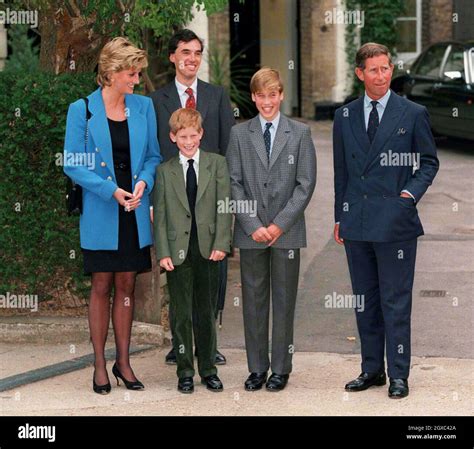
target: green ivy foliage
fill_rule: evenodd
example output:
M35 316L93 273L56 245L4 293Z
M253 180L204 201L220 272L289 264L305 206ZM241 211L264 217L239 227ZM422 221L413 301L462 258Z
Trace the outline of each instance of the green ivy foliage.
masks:
M61 155L63 150L66 117L69 104L79 98L87 96L96 87L93 74L73 75L69 74L59 75L38 72L30 73L10 71L0 73L0 295L8 291L15 294L37 294L40 301L50 298L53 291L66 287L79 295L84 294L86 288L82 274L82 256L80 250L78 226L78 217L68 217L65 206L66 178L63 172Z
M388 47L394 60L396 53L395 47L397 38L396 20L401 14L404 8L404 0L345 0L345 6L348 11L360 10L364 12L364 26L359 29L357 25L351 24L347 25L346 30L346 49L347 59L349 66L349 75L353 81L352 86L352 93L356 95L361 94L364 90L363 85L357 78L354 73L355 63L355 56L359 46L358 33L360 37L360 45L369 42L376 42L384 45Z

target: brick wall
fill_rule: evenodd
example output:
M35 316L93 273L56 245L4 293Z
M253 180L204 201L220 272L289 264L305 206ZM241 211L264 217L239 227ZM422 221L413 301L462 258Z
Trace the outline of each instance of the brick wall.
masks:
M303 117L310 117L314 114L313 83L313 71L312 67L313 59L313 29L312 18L313 0L301 0L300 7L300 49L301 71L301 113Z
M336 24L325 24L325 12L334 10L333 8L341 9L339 0L301 0L300 17L301 36L300 40L301 68L301 88L302 116L308 118L314 118L314 104L317 102L334 100L334 89L336 85L336 73L338 66L336 51L337 47Z
M453 0L422 0L422 50L433 43L444 40L449 40L453 39L453 24L452 20L453 6Z

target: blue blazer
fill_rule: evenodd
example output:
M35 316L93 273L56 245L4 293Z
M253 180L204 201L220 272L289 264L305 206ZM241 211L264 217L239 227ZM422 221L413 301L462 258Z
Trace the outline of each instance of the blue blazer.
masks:
M117 187L113 158L111 138L100 87L97 90L88 96L91 116L89 123L89 132L86 153L84 153L86 125L86 116L85 101L78 100L70 105L68 110L64 150L64 172L75 182L83 187L83 212L80 218L80 239L82 248L92 250L118 250L118 211L119 205L113 196ZM162 159L157 138L156 116L152 102L148 97L137 95L125 95L130 141L132 183L133 189L138 181L143 180L147 186L140 205L135 211L140 247L152 245L153 239L149 207L149 194L153 190L156 168Z
M339 236L350 240L380 242L393 242L413 239L423 234L423 230L416 207L437 173L439 166L435 144L430 127L429 117L426 108L399 96L392 91L374 139L371 145L366 131L363 110L364 96L336 110L333 131L335 202L335 221L340 223ZM402 190L407 190L415 197L416 203L413 199L399 197ZM417 161L417 170L413 168L412 161Z

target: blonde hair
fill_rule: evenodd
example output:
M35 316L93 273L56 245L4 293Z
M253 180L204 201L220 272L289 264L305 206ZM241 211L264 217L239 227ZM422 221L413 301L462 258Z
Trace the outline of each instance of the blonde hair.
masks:
M98 64L98 70L97 81L100 86L111 86L110 74L116 72L133 68L141 69L148 67L148 62L146 52L136 47L129 41L122 37L116 37L105 45L100 54Z
M268 67L263 67L254 74L251 79L250 84L250 89L252 94L263 91L264 89L275 90L275 89L282 93L284 88L283 83L281 79L279 71Z
M175 134L182 129L189 127L193 127L198 131L202 131L202 119L201 115L197 110L189 108L182 108L173 112L169 120L169 124L171 133Z

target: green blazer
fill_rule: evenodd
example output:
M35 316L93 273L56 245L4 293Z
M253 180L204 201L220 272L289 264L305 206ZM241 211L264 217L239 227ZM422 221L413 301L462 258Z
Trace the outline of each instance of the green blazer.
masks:
M154 192L154 231L156 255L158 260L170 256L175 266L182 264L186 257L188 251L192 220L186 192L183 170L178 155L158 166L156 182ZM200 150L198 181L198 187L195 210L199 246L202 257L208 259L213 249L230 252L232 237L232 216L229 206L231 197L230 178L225 157Z

